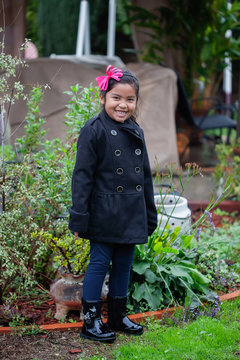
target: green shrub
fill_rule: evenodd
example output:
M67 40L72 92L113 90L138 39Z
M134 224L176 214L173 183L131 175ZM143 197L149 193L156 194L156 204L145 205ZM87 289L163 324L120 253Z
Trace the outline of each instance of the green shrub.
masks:
M196 267L198 237L201 224L212 219L209 216L214 208L228 193L228 187L216 200L211 200L207 209L194 224L191 225L189 229L178 227L171 229L168 223L162 228L160 223L155 231L148 239L148 244L136 245L129 290L131 297L129 308L133 307L137 310L144 309L157 309L175 304L183 304L193 307L200 305L202 300L215 301L215 295L209 288L210 280ZM162 194L162 181L166 182L166 175L170 181L169 190L172 194L174 190L172 173L174 173L174 167L168 167L169 174L161 176L156 180L159 185L160 192L164 199L164 194ZM187 164L187 184L190 181L192 176L199 175L200 170L196 164ZM179 173L180 187L181 185L180 197L184 190L181 171ZM176 195L176 202L177 204L178 195Z
M205 230L201 232L197 249L196 265L199 271L204 274L210 281L210 285L213 289L224 290L226 291L240 281L240 262L239 258L240 246L239 234L240 230L240 222L235 222L234 224L228 225L223 228L217 228L213 234L210 230Z
M218 158L218 162L213 175L217 181L221 190L222 186L222 182L223 184L227 178L231 186L231 190L233 199L240 201L240 155L235 153L235 149L240 149L240 137L237 143L235 143L228 145L224 143L216 145L216 153Z
M74 272L84 271L88 260L88 245L80 239L76 240L68 229L68 209L71 204L71 178L76 156L76 143L72 140L77 138L80 130L87 118L95 114L97 107L93 99L89 102L91 95L95 90L91 87L89 91L76 85L72 89L73 98L70 102L67 118L71 118L67 137L70 141L62 142L58 139L46 140L46 131L41 129L45 121L40 113L39 108L42 97L42 89L34 88L31 92L28 104L28 113L26 118L25 135L18 142L19 162L15 164L11 162L6 165L6 176L5 181L0 181L0 192L5 195L5 207L1 215L0 270L0 302L2 302L5 295L11 291L19 294L28 289L38 282L46 285L46 279L50 280L54 276L59 265L66 265L65 261L69 262ZM88 101L90 105L84 109L79 105L82 100L83 105ZM74 126L74 119L80 122ZM67 255L61 257L59 252ZM77 97L73 89L77 89Z
M185 304L193 306L197 306L201 303L200 294L211 297L211 294L208 288L209 281L206 276L201 274L194 263L195 253L191 249L191 243L193 240L193 235L179 235L180 226L171 231L169 226L164 230L157 228L149 239L147 244L137 245L132 268L131 290L134 307L138 308L140 304L148 304L149 308L155 310L161 307L165 307L177 303Z

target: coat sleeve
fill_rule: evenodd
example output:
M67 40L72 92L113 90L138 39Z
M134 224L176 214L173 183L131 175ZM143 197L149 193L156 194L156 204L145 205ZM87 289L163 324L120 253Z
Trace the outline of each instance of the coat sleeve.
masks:
M78 139L76 161L72 177L72 206L69 210L70 213L69 228L72 232L76 232L83 233L87 231L89 219L89 202L93 187L95 169L96 169L97 158L96 143L96 134L94 129L90 126L86 126L81 129L80 134Z
M144 193L147 211L148 225L148 236L150 236L153 232L157 226L157 212L154 200L154 193L153 188L152 175L149 162L146 145L144 140L145 151L144 152Z

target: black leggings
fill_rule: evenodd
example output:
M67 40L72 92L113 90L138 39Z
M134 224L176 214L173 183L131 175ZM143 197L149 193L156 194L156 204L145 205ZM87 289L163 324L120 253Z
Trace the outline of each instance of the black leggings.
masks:
M83 299L90 302L93 301L99 301L101 298L102 285L108 270L111 260L112 264L109 281L109 295L113 297L123 297L127 296L128 285L129 281L130 272L134 254L134 244L115 244L95 242L91 241L90 244L90 261L84 278L83 289Z

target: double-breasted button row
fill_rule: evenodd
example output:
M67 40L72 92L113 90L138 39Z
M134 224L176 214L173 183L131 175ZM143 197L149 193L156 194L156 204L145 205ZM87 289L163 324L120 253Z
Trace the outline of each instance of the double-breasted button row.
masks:
M117 168L116 171L117 176L118 175L122 175L124 171L123 168ZM135 169L134 169L136 174L139 174L141 172L141 168L139 167L135 167Z
M117 149L114 151L115 156L120 156L121 154L121 150ZM137 156L141 155L141 150L139 149L135 149L135 153Z
M116 169L116 174L118 175L122 175L124 172L123 168L120 167ZM124 191L124 187L120 185L116 187L116 191L119 193L121 193ZM120 149L116 149L114 152L114 155L118 157L122 154L122 153ZM141 172L141 168L138 166L137 165L134 169L135 174L140 174ZM141 155L142 153L141 149L137 148L134 151L137 156ZM139 184L135 186L136 191L141 192L142 190L142 186ZM116 130L113 129L110 131L112 136L116 136L118 134ZM140 134L138 130L135 130L135 132L138 136Z
M124 190L123 186L117 186L116 190L118 193L122 193ZM141 185L137 185L136 187L136 191L141 192L142 190L142 186Z

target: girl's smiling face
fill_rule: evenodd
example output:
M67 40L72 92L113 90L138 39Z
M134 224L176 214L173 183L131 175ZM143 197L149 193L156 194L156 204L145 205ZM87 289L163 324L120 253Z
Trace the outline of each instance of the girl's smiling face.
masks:
M114 120L118 122L123 122L133 115L135 111L137 102L137 98L136 93L134 87L129 84L125 83L119 83L114 86L111 90L107 92L105 98L100 94L100 100L101 104L105 106L105 109L108 115Z

